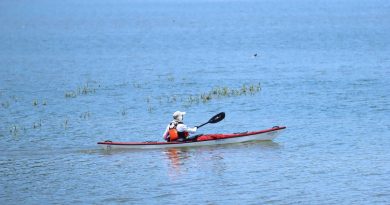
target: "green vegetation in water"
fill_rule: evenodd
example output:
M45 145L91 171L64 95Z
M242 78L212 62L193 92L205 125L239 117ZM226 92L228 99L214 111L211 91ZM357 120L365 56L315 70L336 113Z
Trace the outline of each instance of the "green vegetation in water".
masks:
M218 99L232 97L236 97L246 95L254 95L260 91L261 87L260 83L255 84L244 84L237 88L231 88L226 86L224 87L213 87L210 91L199 94L187 95L188 96L173 95L169 95L159 96L155 98L158 102L160 106L166 103L171 104L181 102L184 106L188 107L194 104L199 104L200 102L205 103L209 102L213 100ZM150 114L154 109L153 104L153 98L149 96L145 99L147 105L147 109Z
M67 129L68 125L68 121L70 120L66 119L65 120L63 125L64 129Z
M21 130L20 126L16 125L12 125L10 128L10 134L14 137L20 136L19 135L20 133L22 129Z
M191 95L187 98L186 102L190 104L195 103L203 102L204 103L208 102L214 99L217 99L225 97L233 97L245 95L253 95L260 91L261 89L260 83L256 84L254 84L248 85L244 84L239 88L220 87L216 87L209 91L198 95Z
M18 98L14 95L12 95L11 98L14 102L18 102Z
M151 99L151 97L149 96L146 98L146 102L149 103L150 103Z
M34 99L32 104L34 107L39 106L40 103L39 102L37 99ZM45 100L43 100L41 104L44 106L46 106L47 105L47 101Z
M65 95L66 98L73 98L77 97L77 96L76 92L72 91L68 91L70 92L66 92Z
M2 107L6 109L10 107L10 102L8 101L4 101L6 102L2 102L1 105Z
M148 105L148 112L151 113L155 110L154 109L151 105Z
M171 96L167 96L167 102L169 103L173 103L177 101L177 96L175 95Z
M139 83L132 82L134 83L132 84L134 88L139 89L143 88L141 87L143 86Z
M16 103L18 102L18 98L14 95L7 97L9 99L3 99L5 100L1 102L1 107L7 109L11 106L12 103Z
M122 108L121 112L120 112L122 116L126 116L128 113L127 109L126 108Z
M91 85L90 83L86 83L85 85L81 86L79 86L76 90L70 91L65 92L65 98L75 98L82 95L88 95L96 93L97 87L101 86L99 84L96 88L96 86Z
M42 120L39 120L39 122L34 122L33 125L33 129L40 128L42 127Z
M91 114L88 110L87 112L82 113L80 116L80 118L85 119L85 120L90 118Z
M151 103L151 99L149 95L146 99L147 105L147 109L149 113L152 113L154 109Z
M125 81L127 82L123 82L115 85L117 87L125 87L129 86L129 82Z

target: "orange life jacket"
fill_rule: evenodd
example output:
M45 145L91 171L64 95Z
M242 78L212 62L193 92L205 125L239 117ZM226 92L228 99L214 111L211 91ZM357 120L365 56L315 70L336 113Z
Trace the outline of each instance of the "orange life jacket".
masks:
M184 124L181 122L177 123L171 123L169 127L169 141L175 141L179 139L179 138L184 139L188 136L189 136L189 133L187 132L178 132L177 129L176 130L178 124Z

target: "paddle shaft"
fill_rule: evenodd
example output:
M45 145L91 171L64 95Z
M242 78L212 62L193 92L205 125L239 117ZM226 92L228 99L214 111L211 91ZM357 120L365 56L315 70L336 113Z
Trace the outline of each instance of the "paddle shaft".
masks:
M207 122L201 125L195 127L199 128L209 123L210 122Z
M209 121L198 126L195 127L199 128L209 123L215 123L219 122L225 118L225 113L223 112L220 113L212 117Z

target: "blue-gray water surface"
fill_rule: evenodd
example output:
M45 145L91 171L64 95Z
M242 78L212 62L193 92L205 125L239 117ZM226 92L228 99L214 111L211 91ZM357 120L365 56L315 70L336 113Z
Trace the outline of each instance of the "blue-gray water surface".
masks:
M57 1L47 0L25 1L2 0L0 7L0 204L351 204L390 204L390 11L390 2L385 0L274 0L247 1L243 0L145 0L80 0ZM264 129L277 125L287 126L286 130L272 142L256 142L195 148L105 152L96 143L104 140L127 141L161 141L161 135L175 110L187 111L185 122L192 126L201 124L217 113L226 111L226 119L216 124L209 124L199 129L198 133L226 133ZM243 86L260 85L261 91L225 96L214 96L206 101L200 98L216 87L242 91Z

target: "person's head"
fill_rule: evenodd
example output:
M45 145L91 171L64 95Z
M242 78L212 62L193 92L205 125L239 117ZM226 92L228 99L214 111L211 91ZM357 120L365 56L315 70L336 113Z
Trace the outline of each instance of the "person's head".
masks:
M177 111L174 113L173 114L173 119L178 122L183 122L184 115L186 114L185 112Z

